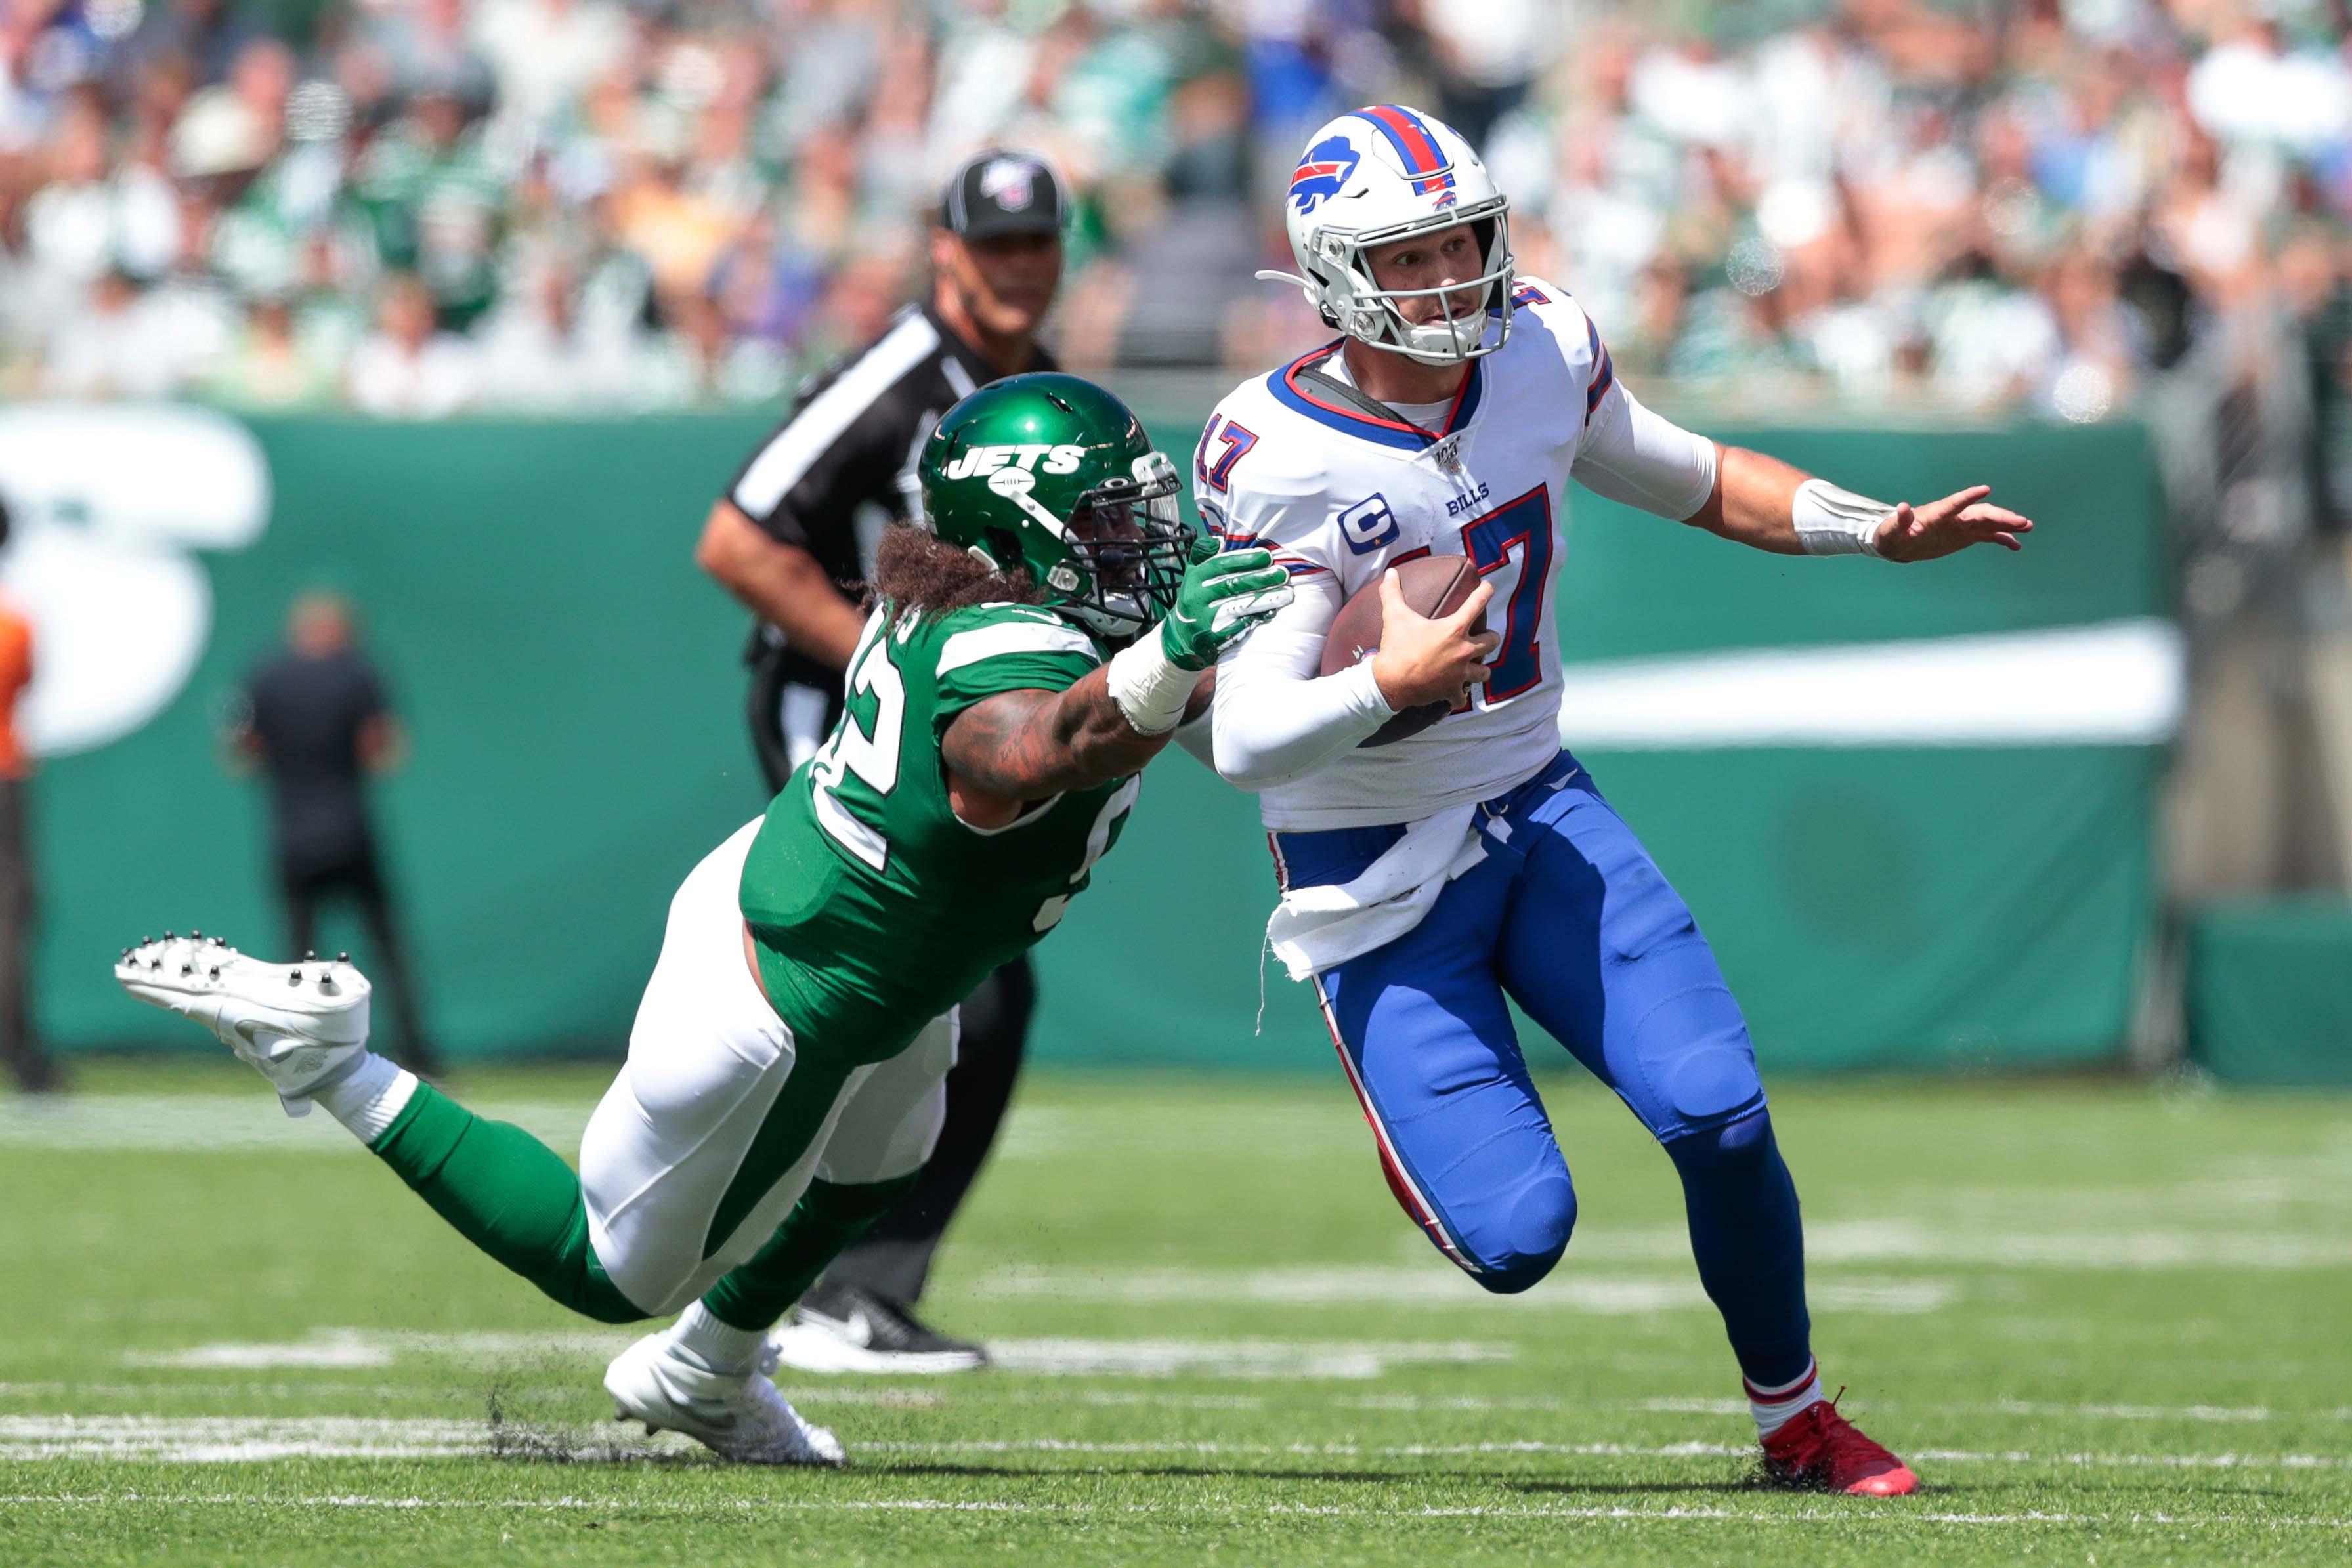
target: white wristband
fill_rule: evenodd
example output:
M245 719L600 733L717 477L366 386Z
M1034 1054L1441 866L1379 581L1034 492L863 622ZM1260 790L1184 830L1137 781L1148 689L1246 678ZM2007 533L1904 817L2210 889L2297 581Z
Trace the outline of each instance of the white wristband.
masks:
M1107 679L1111 695L1130 726L1139 736L1161 736L1176 728L1199 679L1199 673L1178 668L1166 655L1159 628L1155 626L1108 661Z
M1811 555L1863 554L1878 557L1875 535L1895 507L1835 486L1820 478L1808 478L1798 486L1791 505L1791 520L1804 552Z

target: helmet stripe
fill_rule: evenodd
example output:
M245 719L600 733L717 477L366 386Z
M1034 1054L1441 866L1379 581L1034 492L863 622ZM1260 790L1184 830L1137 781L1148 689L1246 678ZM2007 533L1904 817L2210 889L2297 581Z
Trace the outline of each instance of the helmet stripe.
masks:
M1380 130L1402 160L1408 175L1413 179L1414 194L1454 187L1451 166L1438 144L1419 118L1407 109L1392 105L1379 105L1360 110L1357 115Z

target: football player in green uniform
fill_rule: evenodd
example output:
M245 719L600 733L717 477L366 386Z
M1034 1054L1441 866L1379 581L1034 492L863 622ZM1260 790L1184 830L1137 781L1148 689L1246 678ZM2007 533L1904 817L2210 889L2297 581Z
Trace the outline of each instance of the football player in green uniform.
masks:
M894 527L878 554L869 617L846 674L846 716L764 813L706 857L677 891L622 1071L584 1132L578 1172L520 1128L484 1120L366 1048L368 982L345 962L268 965L208 938L171 936L125 951L115 975L135 997L197 1019L269 1080L292 1115L323 1105L473 1244L568 1307L607 1322L684 1313L620 1354L604 1375L622 1416L693 1436L727 1458L760 1463L841 1463L841 1445L793 1412L771 1382L767 1333L835 1253L915 1179L936 1135L956 1040L955 1004L982 975L1050 932L1121 831L1145 766L1204 700L1219 651L1289 599L1285 572L1265 550L1197 552L1178 512L1178 474L1118 399L1076 377L1036 373L991 384L950 410L919 463L927 528Z

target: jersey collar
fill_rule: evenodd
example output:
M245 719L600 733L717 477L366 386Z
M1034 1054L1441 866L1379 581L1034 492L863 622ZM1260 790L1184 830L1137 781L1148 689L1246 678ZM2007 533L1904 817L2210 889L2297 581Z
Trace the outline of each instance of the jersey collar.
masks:
M1432 431L1390 413L1376 416L1369 409L1381 406L1366 398L1342 402L1307 377L1342 348L1344 338L1322 346L1268 376L1266 385L1278 402L1321 424L1402 451L1423 451L1465 427L1477 411L1483 393L1483 360L1471 360L1467 375L1441 428ZM1359 400L1369 407L1354 406Z
M1000 371L946 322L928 298L911 308L929 321L938 335L943 353L961 367L975 389L1002 378ZM1059 371L1059 367L1043 343L1034 343L1026 373Z

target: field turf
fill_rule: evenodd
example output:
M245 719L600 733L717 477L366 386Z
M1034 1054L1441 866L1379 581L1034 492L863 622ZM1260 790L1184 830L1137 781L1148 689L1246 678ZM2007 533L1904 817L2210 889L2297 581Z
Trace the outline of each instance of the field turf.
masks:
M1776 1114L1806 1206L1818 1349L1848 1412L1915 1462L1927 1486L1911 1500L1864 1500L1760 1490L1737 1377L1686 1255L1671 1167L1620 1108L1581 1082L1549 1089L1584 1216L1564 1266L1526 1297L1489 1299L1446 1266L1393 1207L1341 1081L1034 1076L1003 1149L944 1256L930 1306L942 1324L991 1336L1003 1364L948 1379L784 1379L789 1394L851 1447L845 1473L740 1470L614 1427L596 1380L627 1333L567 1317L468 1249L322 1116L290 1124L242 1068L208 1060L86 1069L83 1094L54 1106L0 1101L0 1563L215 1564L1171 1563L2332 1563L2352 1561L2352 1103L2088 1082L1884 1081L1782 1084ZM572 1069L473 1074L455 1092L572 1146L603 1075Z

